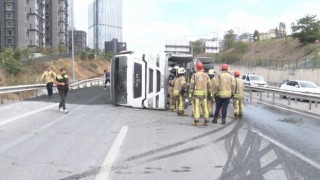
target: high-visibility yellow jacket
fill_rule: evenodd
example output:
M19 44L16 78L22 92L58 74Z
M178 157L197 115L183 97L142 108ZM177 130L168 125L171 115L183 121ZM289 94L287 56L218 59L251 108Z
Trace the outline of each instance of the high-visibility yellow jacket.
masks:
M235 80L235 87L234 98L237 99L242 99L244 96L244 84L243 80L239 77L236 77Z
M215 77L214 77L210 79L210 96L213 97L215 96L216 82L217 78Z
M187 84L186 85L186 80L184 76L179 76L181 77L177 77L174 82L173 95L174 96L178 96L180 95L182 90L186 90Z
M222 73L217 77L215 87L216 85L215 95L222 98L229 98L234 94L235 88L235 81L233 76L226 71L222 71Z
M210 90L210 79L208 75L202 71L200 71L192 75L190 82L189 95L189 97L194 96L205 96L206 98L208 90Z
M53 81L56 77L57 76L55 72L51 71L45 71L42 75L40 79L41 80L43 80L45 78L46 83L50 83L53 82Z
M177 77L173 77L175 78L173 80L169 80L169 86L168 90L169 94L173 94L173 92L175 81Z

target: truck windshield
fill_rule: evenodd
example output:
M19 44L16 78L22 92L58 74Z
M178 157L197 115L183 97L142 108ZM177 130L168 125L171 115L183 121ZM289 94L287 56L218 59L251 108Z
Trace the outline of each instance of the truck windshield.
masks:
M114 65L115 71L115 83L114 81L115 87L115 99L117 104L127 104L127 57L116 57L115 60L115 67Z

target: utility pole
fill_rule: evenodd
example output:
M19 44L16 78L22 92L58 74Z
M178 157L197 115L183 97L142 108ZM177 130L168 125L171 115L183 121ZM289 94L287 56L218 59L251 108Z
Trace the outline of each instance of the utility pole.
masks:
M71 21L72 31L71 29L72 35L72 77L74 83L76 79L75 74L75 64L74 60L75 62L74 57L74 1L72 0L71 3L72 1L71 10Z

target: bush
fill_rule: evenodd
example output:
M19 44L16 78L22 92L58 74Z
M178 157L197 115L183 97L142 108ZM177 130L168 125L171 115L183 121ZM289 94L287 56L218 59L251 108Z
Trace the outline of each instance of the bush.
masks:
M305 55L307 55L317 53L319 52L319 47L317 45L313 44L308 44L310 45L306 45L304 51Z
M91 63L90 61L90 66L95 69L99 68L98 67L98 65L94 63Z
M233 47L235 52L240 54L244 54L248 49L248 44L244 42L240 41L236 41L238 42L234 42L232 46Z
M89 61L90 60L93 60L95 58L95 54L92 52L90 52L88 56Z
M83 60L85 60L87 57L87 53L85 52L81 52L80 54L80 58Z
M17 60L11 57L7 59L4 62L4 68L10 73L14 73L12 74L16 75L20 72L21 68L21 66L20 61Z

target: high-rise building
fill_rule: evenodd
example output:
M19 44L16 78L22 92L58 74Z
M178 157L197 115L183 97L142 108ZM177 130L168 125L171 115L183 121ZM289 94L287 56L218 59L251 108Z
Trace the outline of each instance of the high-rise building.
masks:
M23 1L19 0L0 0L0 49L9 48L19 48L24 49L28 47L43 47L45 43L44 38L45 31L44 30L45 21L44 16L44 6L45 0L27 0Z
M24 49L28 47L38 48L43 47L50 47L54 50L57 50L60 44L68 46L68 0L0 0L0 49L9 48L19 48Z
M74 33L74 51L78 53L78 52L82 52L86 50L87 44L87 33L84 31L74 30L73 35ZM69 30L69 47L72 48L72 32L73 31Z
M45 30L46 34L45 38L46 42L46 46L50 47L54 50L58 50L59 45L64 45L67 49L68 45L68 15L69 17L68 10L68 0L45 0L45 17L46 21Z
M96 0L90 4L89 8L88 21L89 19L88 25L89 23L88 34L89 40L88 44L90 48L103 50L106 41L110 41L113 39L117 39L118 41L122 41L122 0Z

